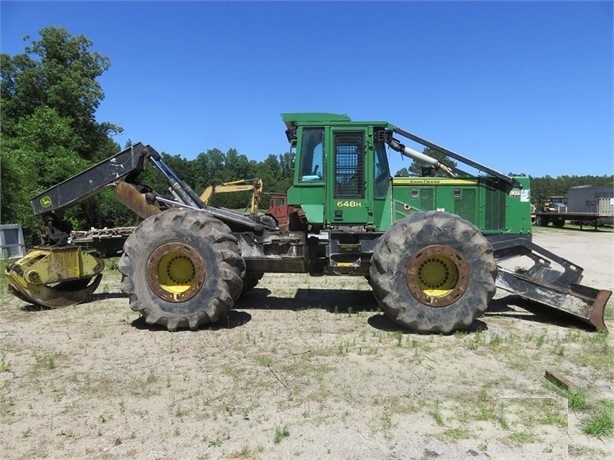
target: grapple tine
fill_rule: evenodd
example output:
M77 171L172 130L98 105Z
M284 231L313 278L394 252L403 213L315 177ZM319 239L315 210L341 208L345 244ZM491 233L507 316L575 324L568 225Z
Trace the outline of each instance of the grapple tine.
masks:
M98 274L90 284L91 278L79 280L79 283L69 282L60 283L54 286L39 285L31 286L27 289L16 283L9 277L9 288L12 294L24 301L50 308L59 308L68 306L78 304L86 300L98 287L102 278L102 274Z

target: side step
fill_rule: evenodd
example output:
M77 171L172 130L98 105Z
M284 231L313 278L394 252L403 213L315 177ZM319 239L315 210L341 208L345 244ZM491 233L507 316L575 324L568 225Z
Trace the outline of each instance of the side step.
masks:
M603 318L606 305L612 293L610 290L601 290L581 285L583 269L567 260L554 254L524 238L498 241L493 244L494 253L498 264L498 276L496 282L497 287L548 308L562 312L590 325L599 331L608 331ZM530 259L533 264L530 268L512 271L501 266L501 261L517 257L524 257Z

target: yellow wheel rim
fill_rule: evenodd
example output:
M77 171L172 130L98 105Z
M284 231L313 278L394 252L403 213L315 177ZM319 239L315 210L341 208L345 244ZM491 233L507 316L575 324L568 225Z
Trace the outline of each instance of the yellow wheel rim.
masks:
M421 290L428 296L438 298L446 297L452 291L458 283L458 269L449 257L441 256L433 256L423 261L417 271L418 282Z
M157 296L169 302L184 302L195 296L203 285L206 274L205 265L201 256L195 249L182 243L167 243L158 247L151 255L147 263L147 280L150 287Z
M460 298L466 291L469 281L469 266L462 254L452 247L443 245L433 245L422 249L412 256L408 262L406 270L406 281L408 289L416 299L427 306L436 307L443 307L451 304Z

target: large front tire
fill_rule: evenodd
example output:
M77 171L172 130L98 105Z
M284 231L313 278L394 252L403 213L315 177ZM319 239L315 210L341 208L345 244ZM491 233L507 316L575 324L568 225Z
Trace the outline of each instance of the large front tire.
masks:
M370 281L374 295L385 314L397 323L409 329L420 332L437 332L448 333L468 326L485 311L496 290L497 267L491 246L475 226L455 215L443 212L431 211L424 213L416 213L394 224L380 239L375 247L370 269Z
M122 274L122 291L129 296L131 309L140 312L148 324L158 324L172 331L186 327L196 329L202 325L215 322L228 313L241 293L245 264L240 255L236 239L225 224L199 211L172 209L150 217L141 223L125 242L123 254L117 267Z

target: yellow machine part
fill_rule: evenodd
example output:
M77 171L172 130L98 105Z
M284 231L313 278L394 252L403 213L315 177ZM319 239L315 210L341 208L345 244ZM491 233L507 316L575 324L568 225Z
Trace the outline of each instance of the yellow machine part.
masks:
M215 194L226 193L231 193L247 191L251 191L252 195L250 203L250 214L257 214L259 211L261 196L263 192L263 184L261 179L255 178L257 179L239 180L210 186L205 189L200 196L201 200L208 206L211 202L212 198Z
M12 293L22 300L52 308L56 308L79 303L85 300L99 285L104 267L104 263L101 259L74 246L67 246L58 248L34 247L26 256L14 263L8 265L5 269L5 274L9 282L9 287Z

